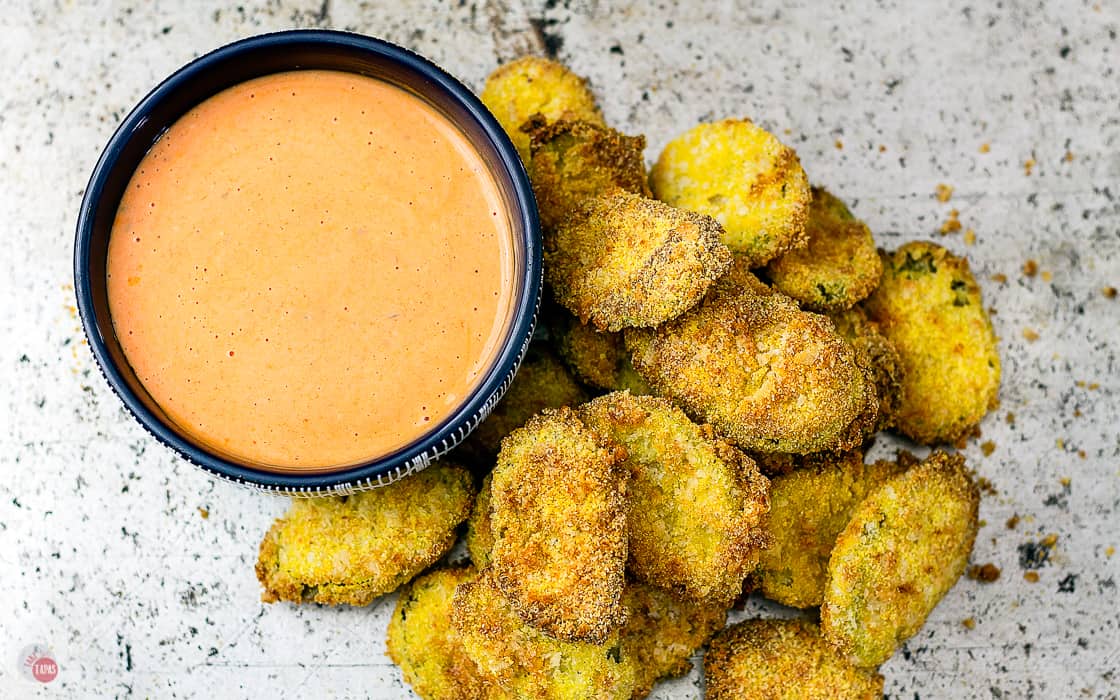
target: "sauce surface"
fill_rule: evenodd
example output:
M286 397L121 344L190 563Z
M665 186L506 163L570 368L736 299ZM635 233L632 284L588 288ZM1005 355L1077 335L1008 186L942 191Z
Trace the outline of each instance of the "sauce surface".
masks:
M479 155L458 128L421 99L376 79L335 71L298 71L257 78L221 92L188 112L153 146L134 174L116 214L108 250L108 293L111 317L125 353L140 381L173 422L195 439L242 462L282 470L311 470L353 464L385 455L430 431L463 402L492 364L511 318L513 287L513 235L498 185Z

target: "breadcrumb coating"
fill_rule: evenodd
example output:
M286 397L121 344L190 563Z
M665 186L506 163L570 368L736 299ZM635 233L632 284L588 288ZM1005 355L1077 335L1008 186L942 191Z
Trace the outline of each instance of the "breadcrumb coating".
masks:
M903 390L895 424L898 431L922 444L956 443L971 433L985 415L997 406L1001 369L996 338L978 286L966 260L933 243L920 241L906 244L892 254L883 253L884 271L879 288L865 301L865 309L897 351L903 370Z
M586 323L593 323L598 329L614 331L629 327L653 327L675 317L695 305L715 280L731 266L731 254L720 241L720 227L714 220L630 193L619 191L585 200L552 234L544 237L545 274L558 302Z
M816 624L803 620L766 620L756 619L742 622L727 628L715 636L704 659L707 700L738 700L758 698L800 700L871 700L882 697L884 678L877 673L855 667L832 649L822 638Z
M555 637L571 641L602 643L625 619L621 598L627 554L626 523L626 472L621 463L625 452L583 424L570 408L544 411L505 439L492 475L490 512L493 541L490 560L494 583L511 602L522 620Z
M795 152L771 134L747 119L726 119L717 123L700 124L671 141L665 148L651 171L651 187L656 197L666 203L713 217L724 229L723 241L734 251L748 259L750 267L759 267L788 251L804 247L807 241L805 232L811 197L809 182Z
M530 138L519 129L530 117L539 114L549 121L565 118L582 120L594 124L603 124L604 120L585 78L580 77L558 62L541 57L525 56L501 65L488 76L480 98L505 130L524 161L530 162Z
M773 479L771 483L771 507L768 524L773 544L761 554L758 570L754 577L763 595L784 605L800 608L819 606L823 601L829 559L837 538L850 521L852 514L868 493L903 470L895 461L880 461L865 466L860 450L818 459L813 465Z
M886 661L900 644L914 635L966 568L978 528L979 492L960 455L936 452L923 462L892 478L870 493L858 506L836 542L828 564L828 574L821 614L821 629L827 641L859 667L874 667Z
M648 187L643 155L645 136L628 136L610 128L582 121L562 119L551 123L538 114L523 125L522 130L529 134L531 155L528 170L535 194L542 227L551 231L571 214L583 200L618 189L647 197L652 196Z
M505 692L494 682L481 674L464 649L460 634L452 625L450 619L453 596L458 585L474 579L477 573L473 567L437 569L418 578L402 589L393 615L390 619L387 632L387 649L389 657L400 667L405 680L423 700L511 700L515 697Z
M869 437L876 432L893 427L902 399L904 369L899 355L892 342L881 332L878 324L870 320L861 306L854 306L849 309L833 313L828 316L834 323L839 334L852 345L858 363L868 370L874 384L878 403L877 413L873 422L869 422L865 436Z
M696 425L679 409L664 399L618 392L603 396L579 408L577 413L590 428L617 441L628 455L624 464L629 471L629 570L637 579L671 590L685 598L729 605L741 592L744 579L757 564L760 550L769 543L762 521L769 508L769 484L749 457L714 435L710 427Z
M490 565L490 553L493 548L493 536L491 526L490 506L491 498L491 474L487 474L482 481L471 512L467 522L467 532L465 538L465 543L472 562L480 570Z
M863 222L855 218L843 202L821 188L813 188L806 229L807 246L789 251L769 263L766 270L768 276L777 289L798 301L807 309L822 312L846 309L868 296L879 283L882 267L870 230Z
M632 697L635 685L635 664L622 650L617 628L597 644L557 639L524 622L509 600L498 590L492 569L457 587L452 604L451 621L461 638L463 647L482 675L495 683L512 697L539 700L626 700Z
M751 451L803 453L851 449L862 442L866 418L877 413L875 390L867 372L857 364L853 348L842 339L828 318L800 310L794 301L762 284L737 261L731 272L718 282L699 306L654 330L628 329L625 338L634 366L659 394L673 400L697 420L707 421L739 447Z
M634 395L647 395L653 393L652 389L633 367L621 333L597 330L592 326L582 323L568 312L561 309L562 316L551 327L560 354L578 379L589 386L610 391L628 390Z
M288 601L296 603L367 605L378 597L391 592L442 557L455 544L457 526L468 517L474 493L470 472L450 462L441 462L387 486L342 497L294 499L288 513L273 524L261 543L255 572L264 589L261 598L265 602Z

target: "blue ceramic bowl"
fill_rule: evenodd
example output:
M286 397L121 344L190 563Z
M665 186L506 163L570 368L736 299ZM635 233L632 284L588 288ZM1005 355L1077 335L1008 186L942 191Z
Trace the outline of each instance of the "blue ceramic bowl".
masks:
M155 88L128 115L107 144L93 172L80 209L75 242L74 273L77 304L90 347L109 384L135 418L161 442L212 475L260 489L297 495L337 495L383 485L423 468L463 440L487 415L508 387L521 362L535 325L541 286L541 246L537 211L530 184L515 148L491 114L470 90L431 62L399 46L361 35L329 31L289 31L253 37L225 46L186 65ZM313 474L273 471L232 460L192 440L174 425L147 392L127 362L114 331L107 299L106 264L109 236L119 201L136 167L161 134L190 109L226 88L263 75L302 69L326 69L360 73L403 88L423 98L457 125L476 147L496 179L508 209L515 236L515 307L503 346L479 385L450 417L407 446L364 463Z

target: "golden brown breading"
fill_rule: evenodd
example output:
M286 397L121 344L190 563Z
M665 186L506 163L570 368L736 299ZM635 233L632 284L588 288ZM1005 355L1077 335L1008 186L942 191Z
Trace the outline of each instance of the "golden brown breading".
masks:
M455 544L455 528L468 517L474 493L471 475L465 468L443 461L385 487L346 496L294 500L288 513L273 524L261 543L256 573L264 589L261 597L264 602L286 601L331 604L367 605L377 597L393 591L444 555Z
M865 309L897 350L903 369L903 391L895 425L900 432L922 444L955 443L969 434L983 417L997 405L1001 370L996 338L978 286L965 258L958 258L939 245L922 241L907 243L892 254L884 254L884 272L879 288L865 301Z
M481 570L490 565L490 553L493 547L493 536L491 528L490 512L491 490L491 474L487 474L483 479L469 518L467 522L467 532L465 538L465 545L475 566Z
M577 120L561 120L551 123L539 114L521 127L530 137L531 160L527 165L536 198L542 227L551 231L571 214L584 199L618 189L647 197L651 196L647 182L643 155L645 136L628 136L611 128Z
M636 669L635 687L631 698L635 700L646 697L659 680L686 674L692 669L690 656L708 641L715 632L722 628L726 620L726 607L720 604L700 603L680 599L665 590L632 581L626 586L623 599L628 611L628 620L621 633L621 646L623 656L632 660Z
M590 386L610 391L627 390L636 395L652 394L652 390L642 377L633 368L621 334L598 330L581 322L565 310L560 309L557 319L550 326L559 353L579 380Z
M738 261L729 274L719 281L699 306L654 330L628 329L625 336L634 366L659 394L672 399L696 419L707 421L739 447L753 451L802 453L850 449L862 443L865 417L877 413L875 389L866 371L857 364L853 348L838 335L828 318L800 310L794 301L760 283Z
M816 624L802 620L755 620L745 621L727 628L715 636L704 659L707 700L740 700L757 698L799 700L871 700L882 697L884 678L877 673L855 667L834 651L822 638Z
M601 644L567 641L554 638L523 621L510 602L495 586L492 569L481 573L475 580L459 585L452 603L451 622L460 635L465 651L484 677L492 680L513 697L540 700L627 700L634 691L635 665L621 647L618 629L612 631Z
M832 313L828 316L834 323L839 334L852 345L858 362L869 371L875 386L878 400L878 410L874 421L868 423L867 437L874 433L893 426L902 400L904 370L899 355L892 342L881 333L878 324L868 319L865 311L859 305L846 310Z
M868 296L879 283L882 267L870 230L864 223L853 216L843 202L821 188L814 188L806 226L807 246L789 251L769 263L766 271L775 288L800 302L805 309L821 312L846 309Z
M753 577L766 597L785 605L801 608L819 606L823 600L829 558L838 536L848 523L853 512L868 493L902 470L896 462L881 461L865 466L860 450L840 455L818 458L815 465L773 479L771 483L771 507L768 524L773 544L761 554L758 570Z
M544 239L545 274L559 302L586 323L593 323L597 328L614 331L629 327L651 327L673 318L695 305L717 278L731 266L731 254L719 240L720 226L712 219L619 190L583 201L568 219Z
M583 424L571 409L545 410L504 440L491 481L491 528L494 541L490 559L494 581L524 621L559 639L601 643L625 620L621 599L627 550L626 529L626 472L620 463L626 453Z
M615 440L627 451L626 468L630 471L628 528L629 532L629 570L641 581L672 590L683 597L729 605L741 592L744 579L757 564L760 550L769 542L761 523L769 508L768 483L748 456L715 436L709 426L697 426L679 409L664 399L618 392L598 398L578 409L579 416L592 429Z
M651 172L651 187L657 198L672 205L711 216L725 228L723 240L732 250L748 259L750 267L758 267L788 251L803 247L806 243L805 229L811 197L809 183L795 152L749 120L727 119L716 123L701 124L679 136L666 146Z
M506 693L494 682L481 674L464 649L460 635L450 622L452 601L457 585L475 579L476 573L473 567L437 569L416 579L402 590L387 630L387 648L389 657L400 666L404 679L420 697L426 700L512 700L513 696Z
M936 452L920 464L886 481L862 501L836 541L828 566L828 577L821 613L821 628L826 639L858 666L875 667L887 660L899 645L918 631L932 610L965 570L978 528L979 492L960 456Z
M515 378L506 393L490 414L469 436L460 448L469 459L489 468L498 452L503 438L522 425L532 416L546 408L556 408L580 404L588 398L586 392L575 380L561 361L546 346L535 342L527 352Z
M603 124L603 118L585 79L575 74L558 62L536 56L525 56L500 66L488 76L485 86L479 97L493 114L511 139L525 162L530 161L529 137L519 129L531 117L539 113L549 121L562 118L577 119L596 124Z

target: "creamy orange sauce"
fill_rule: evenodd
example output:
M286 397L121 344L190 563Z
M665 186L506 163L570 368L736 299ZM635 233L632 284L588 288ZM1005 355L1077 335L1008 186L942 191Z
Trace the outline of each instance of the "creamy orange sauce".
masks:
M239 461L282 469L319 469L377 458L429 432L461 404L492 364L512 316L513 236L501 191L479 155L456 127L421 99L386 83L346 72L300 71L267 76L238 85L205 101L178 120L152 148L135 172L116 214L108 250L108 293L111 315L128 361L149 393L173 422L195 439Z

